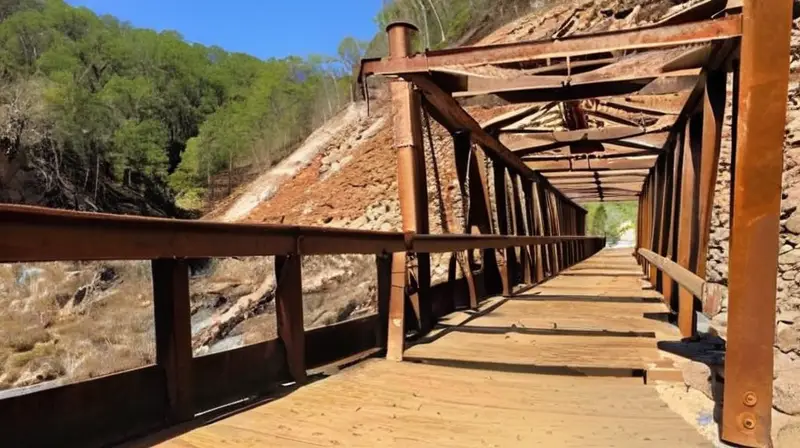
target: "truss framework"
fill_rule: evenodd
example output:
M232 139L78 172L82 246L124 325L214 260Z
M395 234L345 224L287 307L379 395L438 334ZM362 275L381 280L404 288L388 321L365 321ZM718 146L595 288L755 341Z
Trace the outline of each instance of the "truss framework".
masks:
M454 136L455 155L460 177L473 183L462 188L478 199L467 213L468 223L482 233L549 235L581 233L586 225L582 203L604 201L638 201L637 247L671 262L654 265L640 256L640 261L653 284L678 313L682 333L689 337L696 332L694 296L659 266L678 266L695 276L704 277L728 72L734 74L734 116L736 164L731 255L731 299L729 345L722 436L728 442L751 446L767 446L770 430L773 307L766 300L756 306L754 294L774 299L781 171L781 143L785 113L791 2L744 0L741 5L717 0L705 0L650 27L586 35L560 36L556 39L411 53L411 37L417 28L405 22L388 26L390 57L362 61L360 78L377 75L392 76L395 142L400 168L399 184L405 232L426 232L426 209L424 164L418 118L421 105ZM527 276L536 277L536 269L549 269L547 246L518 255L507 251L491 254L507 277L515 262ZM495 98L520 107L481 124L458 102L465 98ZM495 197L490 199L486 167L469 165L485 156L491 160ZM754 250L770 261L754 267ZM754 354L761 368L752 368L746 357ZM757 270L759 281L744 280Z

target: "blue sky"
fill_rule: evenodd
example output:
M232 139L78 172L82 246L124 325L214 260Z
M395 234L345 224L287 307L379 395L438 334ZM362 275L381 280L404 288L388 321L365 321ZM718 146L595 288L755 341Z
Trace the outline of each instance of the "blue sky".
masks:
M244 52L261 58L284 57L289 55L306 56L310 54L322 54L335 55L338 44L343 37L350 35L363 40L370 40L378 29L373 20L381 5L382 0L140 0L66 0L69 4L87 7L99 14L110 14L137 27L149 28L159 30L177 30L186 40L210 46L216 45L230 51Z

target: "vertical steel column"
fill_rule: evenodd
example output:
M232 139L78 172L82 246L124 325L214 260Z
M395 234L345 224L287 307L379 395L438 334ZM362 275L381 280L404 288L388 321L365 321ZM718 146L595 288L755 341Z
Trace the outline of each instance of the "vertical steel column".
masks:
M394 144L398 158L398 188L404 233L428 234L427 194L422 136L420 96L409 82L397 79L390 83L393 114ZM416 266L411 262L409 272L412 289L410 300L416 316L418 329L423 333L432 327L432 313L429 293L430 281L430 254L409 254L409 258L416 261ZM412 34L418 30L414 25L402 22L391 23L387 28L390 58L395 59L406 58L410 55Z
M528 234L532 236L537 235L536 224L534 216L533 182L527 179L522 179L523 194L525 201L525 218L528 230ZM541 281L542 276L538 273L542 270L540 260L537 256L537 245L529 245L527 249L530 259L530 272L531 284L535 284Z
M511 178L512 182L512 193L514 208L514 212L516 232L516 236L524 236L528 235L525 219L523 196L520 192L521 184L520 175L512 174ZM531 284L531 273L530 256L526 246L519 246L520 262L520 281L525 284Z
M537 183L533 183L534 215L534 219L536 223L537 235L544 236L549 235L545 222L546 221L545 204L543 200L543 189L541 185ZM541 270L541 274L538 281L543 281L551 275L552 269L550 264L549 249L547 245L536 245L537 269Z
M495 201L497 212L498 233L501 235L509 235L509 225L507 201L506 168L498 162L493 162L494 176L494 181ZM512 292L511 268L509 265L513 248L505 248L496 252L501 279L504 297L510 297Z
M671 163L671 193L670 222L666 254L665 256L674 262L677 262L678 254L678 236L680 201L680 183L682 176L682 154L675 145L670 153ZM664 293L665 301L673 310L678 309L679 292L679 285L670 276L665 276L664 283L665 281Z
M697 173L700 161L702 118L697 115L692 115L688 121L684 133L682 152L682 181L679 217L678 248L677 262L681 266L691 271L696 262L696 249L698 220L697 209L697 192L698 186ZM689 337L695 334L696 328L696 318L693 294L681 287L679 291L678 321L681 334L685 337Z
M786 117L789 65L789 48L793 3L786 1L744 0L742 29L737 128L737 143L733 184L729 265L729 307L722 436L726 441L743 445L770 446L775 315L784 130Z
M475 222L474 204L479 198L474 198L472 185L475 181L470 175L473 162L473 151L469 132L463 131L453 134L455 164L462 201L464 225L464 233L472 235ZM474 250L465 250L457 257L467 283L469 296L469 305L471 309L476 309L478 305L478 290L473 273L474 263Z
M711 222L721 145L722 129L726 99L726 88L727 74L723 71L716 71L708 74L704 95L703 110L703 126L702 149L699 178L699 227L697 265L695 273L703 279L706 275L706 265L711 229Z

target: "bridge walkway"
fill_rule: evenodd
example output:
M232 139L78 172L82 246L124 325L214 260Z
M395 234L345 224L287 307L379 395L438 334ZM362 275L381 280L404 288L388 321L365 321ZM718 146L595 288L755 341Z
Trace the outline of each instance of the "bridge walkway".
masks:
M484 301L478 310L452 313L441 320L434 331L405 350L403 363L371 358L326 378L301 387L286 396L191 431L162 444L169 447L330 446L412 446L428 444L439 446L712 446L708 441L662 400L653 384L656 371L660 378L672 369L672 359L658 348L658 342L680 340L679 330L662 319L669 310L644 280L630 250L607 249L533 289L510 298L496 297Z

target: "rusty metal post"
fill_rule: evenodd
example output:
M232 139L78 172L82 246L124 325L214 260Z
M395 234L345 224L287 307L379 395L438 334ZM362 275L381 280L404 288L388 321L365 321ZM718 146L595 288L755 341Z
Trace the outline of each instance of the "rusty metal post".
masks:
M702 149L699 178L699 225L697 265L695 273L702 278L705 278L707 257L711 230L711 221L721 146L722 129L726 99L726 88L727 74L723 71L716 71L708 74L704 95L703 110L703 126Z
M793 3L788 1L744 0L738 97L737 138L733 184L729 269L729 306L722 432L724 441L751 446L770 446L773 366L773 346L775 335L775 315L784 132L786 117L789 65L789 49Z
M697 257L696 245L697 241L697 230L699 218L697 212L698 194L698 184L697 173L699 169L701 146L702 117L693 114L687 122L683 140L682 153L682 177L679 219L677 263L681 266L693 272ZM682 336L687 337L694 336L696 329L696 317L694 303L694 296L684 288L679 289L678 322Z
M542 201L542 186L537 183L533 183L533 218L536 223L536 234L542 236L548 235L544 223L545 219L544 208L544 204ZM549 253L547 246L539 244L536 248L536 274L539 282L543 281L548 278L549 266Z
M475 221L474 204L473 191L472 187L474 180L470 175L472 171L470 168L473 163L473 153L470 134L467 130L453 133L455 164L461 196L464 224L463 233L472 234ZM474 251L466 250L457 254L456 258L461 268L468 287L469 299L469 305L471 309L476 309L478 305L478 286L473 275L475 262L474 257Z
M653 169L651 174L652 178L652 188L651 220L650 251L658 253L658 243L659 239L661 218L658 212L661 208L660 202L662 197L661 192L661 186L663 181L663 177L657 164ZM651 265L649 271L649 279L653 287L657 287L657 275L658 271L655 266Z
M402 218L403 232L414 234L428 234L428 215L425 167L422 139L421 108L420 94L414 90L411 83L398 79L390 83L393 114L394 146L398 159L398 188ZM416 316L418 329L423 333L432 327L432 313L429 293L430 283L430 257L428 253L408 254L411 261L409 272L415 290L409 295ZM414 25L403 22L395 22L387 27L390 55L391 59L407 58L411 52L411 35L418 30Z
M521 180L518 175L511 175L512 187L512 193L514 208L514 212L516 232L516 236L524 236L528 235L528 231L525 220L525 213L524 196L520 194ZM524 284L528 285L532 283L531 274L531 259L526 245L519 247L520 258L521 280Z
M304 382L306 379L304 317L302 293L301 256L294 254L292 255L275 257L275 269L276 283L275 300L278 335L285 348L287 361L290 373L296 382Z
M508 210L507 203L506 168L501 164L496 162L493 164L494 174L494 186L498 228L497 231L500 235L509 235L509 229ZM511 270L509 264L512 248L497 250L496 252L503 290L502 293L504 297L510 297L512 294L512 281L510 276Z
M677 263L678 243L678 236L680 201L681 196L680 185L682 165L682 153L676 149L678 148L673 146L671 156L671 166L670 170L671 174L670 193L671 197L670 218L670 222L666 253L666 257ZM668 276L665 276L664 298L666 303L674 310L678 307L679 294L680 294L678 283Z

